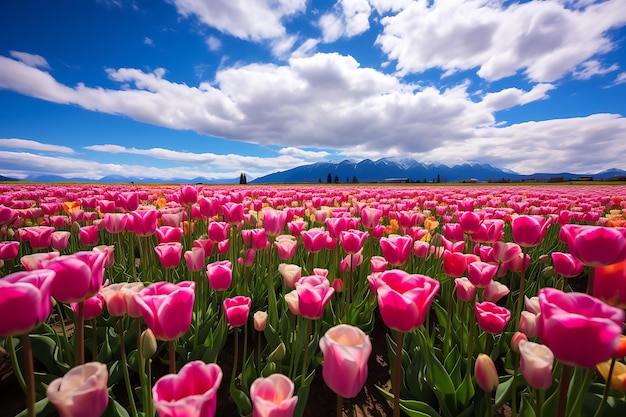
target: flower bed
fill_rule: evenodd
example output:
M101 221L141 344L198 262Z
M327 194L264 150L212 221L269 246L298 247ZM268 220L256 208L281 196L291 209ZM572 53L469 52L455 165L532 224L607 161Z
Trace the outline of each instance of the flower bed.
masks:
M626 304L626 203L626 186L501 186L443 187L379 186L291 187L224 186L46 185L0 185L0 333L2 347L10 354L16 379L26 394L23 415L112 416L208 416L228 412L243 415L313 416L332 391L337 415L359 407L365 385L370 397L386 404L376 408L414 416L490 416L506 407L513 415L622 416L626 411L624 311ZM388 363L389 381L367 379L373 360Z

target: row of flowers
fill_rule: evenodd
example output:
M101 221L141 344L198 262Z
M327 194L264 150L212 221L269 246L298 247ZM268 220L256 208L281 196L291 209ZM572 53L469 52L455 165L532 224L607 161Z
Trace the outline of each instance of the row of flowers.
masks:
M241 415L303 415L312 381L320 364L324 382L338 395L338 416L345 398L355 398L364 386L371 349L370 336L379 316L386 328L393 392L379 391L393 403L394 414L442 416L482 415L508 402L514 413L568 416L620 413L626 406L622 396L611 389L626 389L624 318L626 300L624 187L507 189L492 187L443 188L377 187L155 187L41 186L5 187L0 195L0 259L3 277L0 281L0 332L26 396L29 417L53 403L63 416L126 415L196 416L215 415L227 340L234 338L228 393ZM153 382L153 360L168 367L170 373ZM76 323L71 336L65 326L68 318ZM125 392L129 407L119 405L120 392ZM32 353L44 369L33 370ZM586 280L586 289L574 283ZM19 350L25 355L19 367Z

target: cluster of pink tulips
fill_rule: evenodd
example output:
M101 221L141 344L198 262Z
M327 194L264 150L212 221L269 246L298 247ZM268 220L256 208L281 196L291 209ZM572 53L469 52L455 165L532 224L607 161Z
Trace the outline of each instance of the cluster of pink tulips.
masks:
M11 356L17 381L25 392L26 416L47 415L54 407L62 417L126 416L201 417L219 415L219 408L232 404L241 416L304 416L311 384L321 380L337 395L337 416L360 393L367 381L374 326L386 328L392 389L377 392L391 405L394 415L444 417L493 415L506 404L514 416L622 416L626 411L626 336L624 332L626 289L626 186L496 187L418 187L338 186L334 187L23 185L0 185L0 344Z

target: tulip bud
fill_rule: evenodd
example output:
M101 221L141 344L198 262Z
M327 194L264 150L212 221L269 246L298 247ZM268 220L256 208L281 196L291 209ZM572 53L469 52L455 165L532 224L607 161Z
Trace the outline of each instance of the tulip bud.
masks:
M274 351L271 352L267 359L269 363L270 362L278 362L280 361L285 357L286 353L286 349L285 344L281 342Z
M75 234L78 234L80 230L81 226L78 222L74 221L72 224L71 228L71 232Z
M147 330L143 331L140 337L140 348L141 354L143 358L150 358L156 353L157 347L157 342L153 332L149 329L145 329Z
M253 317L253 321L255 330L261 332L265 329L267 322L268 313L263 311L258 311L254 313Z
M478 386L486 392L492 392L499 386L499 377L493 361L488 355L480 353L475 362L475 376Z
M523 340L527 341L528 340L527 335L523 333L518 331L513 334L510 344L512 349L517 353L519 354L519 343Z
M338 278L333 280L331 285L333 289L334 289L336 293L341 293L343 290L343 281L340 279Z
M551 266L546 266L541 272L541 278L546 279L550 278L554 276L554 268Z

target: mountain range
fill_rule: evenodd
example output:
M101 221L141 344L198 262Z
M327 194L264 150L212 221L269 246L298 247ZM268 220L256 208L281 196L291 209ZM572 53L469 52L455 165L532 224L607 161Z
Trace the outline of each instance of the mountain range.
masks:
M401 182L492 182L521 181L554 182L581 179L606 180L626 177L626 171L614 168L596 173L537 173L529 175L519 174L513 171L478 162L470 162L452 166L437 163L427 164L411 159L401 159L383 158L375 161L367 159L358 162L347 160L335 162L320 162L273 173L248 181L252 184L302 183L327 183L329 178L334 182L344 183ZM95 180L84 178L69 178L53 175L41 175L39 176L30 176L22 180L29 182L64 182L162 184L238 184L241 178L223 179L208 179L204 177L190 178L175 178L168 180L149 178L136 178L114 175ZM18 181L11 178L0 176L0 181Z

